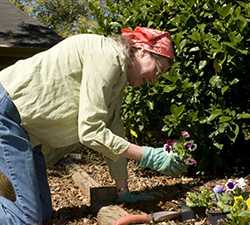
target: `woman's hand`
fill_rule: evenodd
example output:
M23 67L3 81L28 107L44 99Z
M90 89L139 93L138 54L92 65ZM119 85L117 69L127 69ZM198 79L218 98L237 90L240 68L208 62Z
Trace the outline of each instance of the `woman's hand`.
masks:
M187 169L186 165L182 162L177 154L172 152L168 152L166 151L162 148L156 148L145 146L143 148L143 156L139 162L139 166L143 168L149 168L157 171L163 174L176 177L181 175L187 171Z
M173 152L168 152L163 149L163 147L161 148L157 148L146 146L142 147L134 144L130 144L127 150L122 153L122 156L131 159L135 160L139 162L139 166L143 168L149 168L153 170L155 170L163 174L170 176L175 176L173 177L179 176L187 171L187 167L177 154Z

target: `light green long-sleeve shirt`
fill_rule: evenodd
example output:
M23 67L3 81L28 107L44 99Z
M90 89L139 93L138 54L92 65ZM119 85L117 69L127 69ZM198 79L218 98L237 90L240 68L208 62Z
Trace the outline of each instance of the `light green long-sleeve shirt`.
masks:
M124 50L121 44L110 38L102 36L90 34L83 34L70 37L64 40L50 49L25 60L20 60L13 65L1 71L0 72L0 81L7 90L18 109L22 119L22 123L28 132L34 145L41 144L53 149L68 146L78 142L99 152L108 158L113 160L117 160L122 152L127 149L129 142L124 139L124 131L120 116L121 101L123 88L127 84L125 57Z

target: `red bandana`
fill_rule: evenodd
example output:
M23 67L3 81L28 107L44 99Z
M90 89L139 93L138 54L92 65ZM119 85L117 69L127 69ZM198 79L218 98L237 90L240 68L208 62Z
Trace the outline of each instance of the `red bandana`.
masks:
M159 31L159 30L141 27L136 27L134 31L129 28L126 28L122 29L122 37L123 37L128 40L129 43L134 47L138 48L142 48L146 50L162 56L170 58L174 58L174 54L170 34L167 32Z

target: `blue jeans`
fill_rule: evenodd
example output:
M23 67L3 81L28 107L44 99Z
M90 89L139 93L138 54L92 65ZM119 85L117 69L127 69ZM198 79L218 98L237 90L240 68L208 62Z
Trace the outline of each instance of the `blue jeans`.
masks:
M14 188L16 196L16 201L14 202L0 195L0 225L31 225L42 224L50 219L52 215L52 209L50 192L48 182L44 157L40 150L40 146L38 146L33 149L27 133L21 125L21 121L20 116L14 104L5 90L0 83L0 171L8 177Z

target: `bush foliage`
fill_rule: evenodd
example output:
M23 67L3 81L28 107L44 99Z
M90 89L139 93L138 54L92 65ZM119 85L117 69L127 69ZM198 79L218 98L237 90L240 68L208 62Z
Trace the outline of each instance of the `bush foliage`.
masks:
M145 86L139 89L128 88L123 107L123 116L129 137L138 143L161 145L166 137L178 135L181 130L190 130L198 144L199 152L197 156L201 161L203 167L215 157L218 166L220 162L218 157L240 139L244 126L249 125L250 112L249 55L249 33L250 5L249 1L219 0L191 0L187 1L177 0L134 0L106 1L106 4L101 4L96 0L89 0L89 6L99 25L93 32L101 33L107 35L118 33L122 27L134 27L138 25L167 30L171 32L175 48L176 58L171 70L167 73L153 86Z
M167 137L176 138L183 129L192 133L192 137L198 145L196 159L201 160L199 166L203 167L207 164L217 166L222 162L222 155L240 147L235 143L240 143L243 139L243 131L249 134L244 135L250 139L249 125L250 117L250 93L249 72L250 58L249 54L250 40L249 24L250 16L250 3L246 0L239 1L231 0L116 0L58 0L48 1L42 0L32 1L10 0L18 4L25 2L30 3L32 15L36 15L44 23L48 25L64 36L70 35L74 33L87 32L97 33L108 35L120 33L120 28L129 27L143 26L167 30L171 32L175 48L176 58L171 70L167 73L153 86L146 85L137 89L127 88L124 100L122 114L127 131L127 136L133 141L139 144L161 146Z

